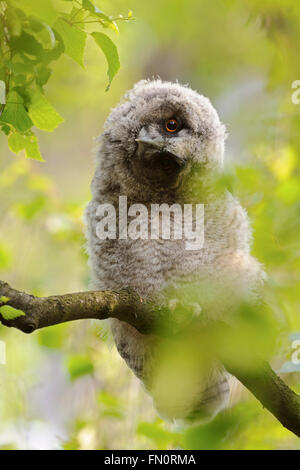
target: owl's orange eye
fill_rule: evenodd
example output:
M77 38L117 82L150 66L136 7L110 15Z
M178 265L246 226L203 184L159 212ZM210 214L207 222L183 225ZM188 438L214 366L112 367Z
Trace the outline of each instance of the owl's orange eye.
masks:
M177 131L179 126L178 121L175 119L174 118L167 120L165 123L165 127L167 131L172 133Z

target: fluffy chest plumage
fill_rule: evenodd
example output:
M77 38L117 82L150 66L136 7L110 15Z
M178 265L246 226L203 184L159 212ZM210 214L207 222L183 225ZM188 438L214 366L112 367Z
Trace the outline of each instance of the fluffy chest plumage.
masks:
M87 211L90 233L90 253L94 274L94 287L110 289L119 289L125 287L130 287L136 290L140 295L145 296L159 292L180 278L185 278L196 272L201 278L201 272L205 278L222 266L222 262L228 255L236 250L236 242L238 238L239 214L234 211L229 220L226 214L226 207L220 208L206 206L204 210L204 225L198 229L204 230L204 245L202 249L191 250L187 249L185 231L183 230L181 239L174 239L174 221L171 216L171 234L170 239L164 239L160 231L158 239L151 238L151 212L140 214L139 219L139 225L147 228L147 233L141 237L132 231L132 217L127 217L126 224L126 236L121 240L117 229L115 239L101 239L97 234L97 225L101 220L98 210L100 200L93 200L89 205ZM119 215L116 210L116 216L110 215L113 220L107 219L107 224L116 224L119 228ZM230 230L226 228L227 223Z

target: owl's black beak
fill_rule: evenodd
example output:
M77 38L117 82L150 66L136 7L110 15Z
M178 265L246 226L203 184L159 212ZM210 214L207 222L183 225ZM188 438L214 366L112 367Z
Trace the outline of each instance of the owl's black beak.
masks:
M161 149L165 146L165 142L161 139L151 139L144 137L146 138L138 138L134 140L140 145L145 146L149 146L154 148Z
M166 162L172 160L174 160L175 165L182 169L186 166L186 161L181 157L177 155L172 152L168 151L166 142L162 139L152 139L145 137L143 138L139 138L135 139L138 145L138 150L139 154L144 156L148 160L153 160L153 158L160 158L162 162L164 161Z

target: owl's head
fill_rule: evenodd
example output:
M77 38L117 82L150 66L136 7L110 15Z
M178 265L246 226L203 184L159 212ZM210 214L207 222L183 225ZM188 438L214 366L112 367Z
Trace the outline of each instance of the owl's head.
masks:
M199 94L188 87L177 83L165 82L158 80L144 80L139 82L125 96L123 102L112 111L106 122L102 148L103 158L110 158L109 167L115 170L120 177L126 180L127 176L134 179L145 186L149 185L153 188L161 189L176 186L182 174L187 174L192 167L197 166L208 172L222 167L224 151L225 129L209 99Z

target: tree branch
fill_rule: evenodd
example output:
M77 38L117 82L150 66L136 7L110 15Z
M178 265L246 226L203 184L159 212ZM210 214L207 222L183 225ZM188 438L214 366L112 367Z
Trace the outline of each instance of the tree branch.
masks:
M154 317L154 313L151 309L150 304L146 304L143 300L132 291L128 290L115 291L92 291L82 292L46 297L36 297L12 288L6 283L0 280L0 300L2 296L8 299L4 302L0 302L0 308L5 305L9 306L22 311L25 315L12 320L7 320L0 314L0 320L5 326L17 328L25 333L31 333L37 329L70 321L82 319L96 319L103 320L109 318L117 318L130 324L142 333L146 334L153 331Z
M22 311L25 315L8 321L0 314L0 320L4 325L16 328L26 333L30 333L37 329L65 322L81 319L100 319L115 318L128 323L144 334L148 334L154 331L165 334L168 330L164 328L156 329L157 325L164 326L171 322L171 315L164 309L159 309L152 304L144 301L132 291L126 290L116 292L112 291L97 291L83 292L46 297L36 297L12 288L6 283L0 280L0 307L7 305ZM275 416L282 425L300 437L300 397L291 390L272 369L267 362L257 357L252 358L254 365L250 371L242 368L224 356L221 349L217 352L226 369L240 381L261 403L267 409ZM223 337L229 337L233 327L218 321L218 333L222 332ZM239 355L244 353L240 350Z
M241 382L260 402L268 411L272 413L283 426L299 437L300 437L300 397L284 383L282 379L274 372L268 362L260 360L255 362L256 366L254 371L250 372L246 372L225 362L224 363L225 368Z
M273 414L282 425L300 437L300 397L290 388L285 383L274 371L271 367L269 363L253 351L252 342L252 338L238 343L238 350L229 356L226 351L226 341L232 344L238 333L230 325L218 321L216 326L218 338L221 336L227 340L222 342L215 339L214 344L217 344L219 358L223 363L228 372L235 376L260 402L267 410ZM248 358L251 357L251 366L242 365L240 358Z

